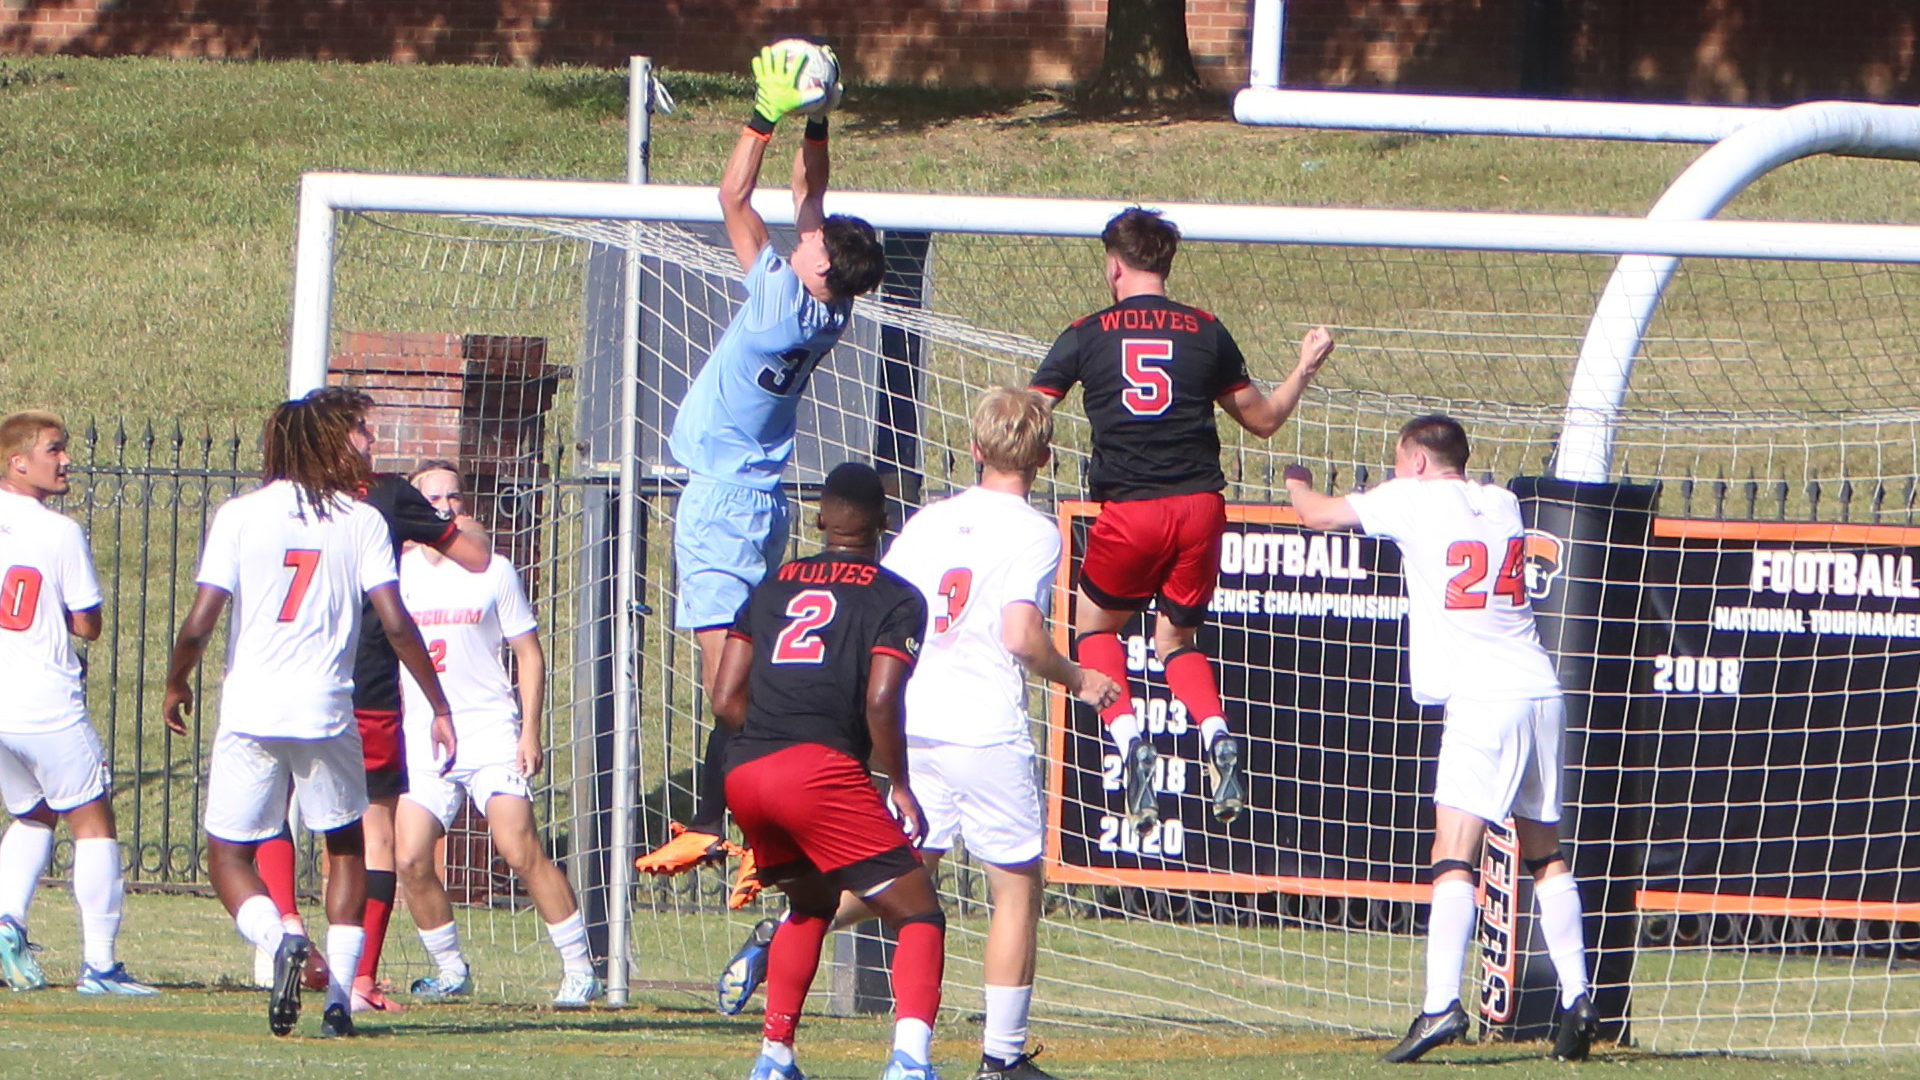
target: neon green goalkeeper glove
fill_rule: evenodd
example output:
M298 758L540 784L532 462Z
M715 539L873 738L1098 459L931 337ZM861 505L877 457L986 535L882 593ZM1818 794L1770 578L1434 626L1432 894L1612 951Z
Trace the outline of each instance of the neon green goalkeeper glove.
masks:
M808 95L799 88L804 69L804 58L769 46L761 50L751 65L756 84L754 118L749 125L757 130L770 131L779 120L808 103Z

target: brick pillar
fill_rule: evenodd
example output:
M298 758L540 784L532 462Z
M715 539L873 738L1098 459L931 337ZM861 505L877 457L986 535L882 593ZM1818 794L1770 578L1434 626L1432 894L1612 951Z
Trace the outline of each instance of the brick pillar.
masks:
M465 476L466 509L492 532L495 544L519 568L531 599L539 600L540 525L544 508L543 485L548 475L544 420L568 368L545 363L546 339L528 336L372 331L350 331L330 367L330 380L366 390L379 406L371 421L376 435L375 469L406 474L424 459L454 460ZM496 891L506 892L506 877L494 875L495 857L482 815L464 810L446 837L444 878L455 903L487 904Z

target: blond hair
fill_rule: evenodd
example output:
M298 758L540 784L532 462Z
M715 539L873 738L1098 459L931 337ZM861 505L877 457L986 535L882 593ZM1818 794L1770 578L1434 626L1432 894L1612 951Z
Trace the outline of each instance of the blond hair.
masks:
M58 414L45 410L29 409L15 412L0 420L0 459L9 460L15 455L28 455L40 439L42 432L51 429L67 435L67 426Z
M972 438L984 465L995 470L1013 473L1034 473L1047 461L1052 433L1052 414L1047 400L1038 392L1023 388L1001 387L986 392L978 401L972 415Z

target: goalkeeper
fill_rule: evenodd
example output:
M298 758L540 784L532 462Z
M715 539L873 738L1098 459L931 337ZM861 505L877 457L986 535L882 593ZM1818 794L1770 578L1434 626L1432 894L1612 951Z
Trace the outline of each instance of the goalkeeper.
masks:
M1523 576L1523 527L1515 497L1505 489L1465 479L1470 444L1461 425L1449 417L1429 414L1403 425L1395 449L1394 479L1367 492L1337 497L1314 491L1308 470L1288 465L1285 484L1302 523L1316 529L1356 529L1393 540L1401 550L1409 601L1409 664L1412 695L1420 704L1445 704L1445 718L1436 770L1432 897L1427 940L1425 1004L1404 1039L1384 1055L1389 1062L1409 1062L1465 1033L1470 1022L1459 1000L1463 964L1477 918L1473 871L1487 823L1512 817L1524 864L1534 877L1540 924L1559 981L1560 1007L1553 1058L1585 1059L1598 1021L1588 993L1581 899L1558 838L1565 709L1554 665L1539 640Z
M780 562L787 544L790 510L781 482L795 443L797 410L810 376L846 330L854 298L876 287L884 274L884 254L872 226L857 217L823 212L829 174L828 125L824 115L808 116L803 140L795 155L791 183L798 242L785 259L771 245L767 225L750 202L777 123L796 111L821 108L839 89L801 90L802 58L767 47L751 63L757 89L754 108L726 164L718 190L727 236L745 274L746 297L684 396L668 441L671 454L690 473L676 513L674 547L678 588L676 626L694 631L701 656L701 682L711 702L717 665L734 616L770 567ZM644 872L675 873L723 857L725 730L716 724L708 738L694 819L663 846L635 861ZM742 905L759 887L744 856L734 902Z

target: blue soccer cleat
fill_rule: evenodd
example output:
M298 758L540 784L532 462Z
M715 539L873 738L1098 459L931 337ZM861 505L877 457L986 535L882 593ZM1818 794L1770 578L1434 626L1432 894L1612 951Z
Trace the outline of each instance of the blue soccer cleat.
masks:
M892 1053L880 1080L939 1080L937 1073L930 1063L917 1062L904 1052L896 1050Z
M273 1035L284 1037L292 1031L300 1012L301 975L311 952L311 942L305 935L286 934L275 951L273 984L269 998L269 1027Z
M28 941L25 929L13 916L0 916L0 974L3 974L11 990L21 992L42 989L48 985L44 973L31 953L37 948Z
M807 1080L796 1063L782 1066L763 1053L756 1060L748 1076L748 1080Z
M414 996L430 1000L451 1000L469 997L474 989L470 971L455 978L443 973L415 980L410 987L410 991Z
M770 945L779 925L779 919L767 918L756 923L745 940L731 959L716 982L717 1006L721 1013L731 1016L740 1013L754 992L765 980L768 968Z
M604 983L590 972L566 972L552 1003L554 1008L562 1010L576 1010L588 1008L592 1002L604 996Z
M77 993L94 995L156 996L161 992L157 988L138 982L128 973L124 961L103 972L85 964L76 986Z

